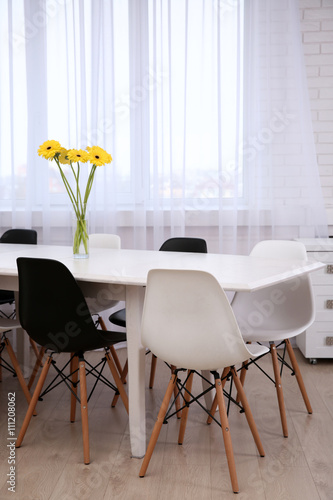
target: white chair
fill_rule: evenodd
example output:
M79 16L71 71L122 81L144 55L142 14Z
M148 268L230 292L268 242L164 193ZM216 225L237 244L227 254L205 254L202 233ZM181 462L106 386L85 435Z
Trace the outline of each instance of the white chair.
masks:
M212 275L203 271L181 270L159 270L150 270L148 275L142 322L142 343L160 359L179 368L175 369L172 375L159 412L139 475L144 476L148 466L176 384L180 391L178 376L182 368L189 369L180 424L178 443L183 443L189 405L194 402L190 397L194 370L211 370L216 381L211 387L216 389L220 417L232 488L235 493L239 490L227 415L223 395L221 378L217 371L218 367L230 367L230 372L234 379L252 433L260 455L264 457L264 452L255 423L242 386L238 378L234 365L245 360L250 356L261 355L269 350L264 346L246 346L243 340L229 302L222 288Z
M289 339L296 336L306 330L314 322L315 312L314 301L310 277L306 275L251 293L240 292L235 294L232 302L232 306L245 342L269 342L273 366L274 376L283 432L284 437L288 437L288 431L281 377L278 360L282 361L282 366L288 366L284 358L277 353L277 347L284 345L288 353L292 367L308 412L312 414L312 409L295 355ZM307 260L306 248L301 242L274 240L267 240L259 243L255 246L250 255L254 258L268 257L273 259ZM246 372L243 367L240 379L244 382Z
M107 310L117 305L120 302L114 298L107 288L101 290L100 286L88 283L80 285L86 299L91 314L99 314L103 311ZM121 249L121 240L119 236L115 234L110 234L94 233L89 235L89 244L90 248L98 248Z
M104 331L107 331L105 323L103 319L100 315L103 311L113 308L120 302L114 299L113 294L110 294L108 289L101 290L98 285L94 295L95 296L86 296L86 301L92 315L97 314L98 316L98 321ZM119 235L108 233L93 233L89 235L89 244L90 248L96 248L121 249L121 239ZM124 366L122 368L114 346L110 346L110 351L118 370L122 383L126 383L126 379L128 371L128 364L127 359ZM87 290L83 289L84 294L93 292L93 285L89 283ZM115 406L119 397L119 393L116 393L112 401L111 406Z

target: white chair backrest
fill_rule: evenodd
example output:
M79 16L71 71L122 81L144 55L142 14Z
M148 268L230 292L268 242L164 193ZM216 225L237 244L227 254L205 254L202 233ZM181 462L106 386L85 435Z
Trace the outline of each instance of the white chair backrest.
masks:
M118 235L114 234L93 233L89 235L89 243L90 247L94 248L98 247L99 248L105 248L120 249L121 247L121 239Z
M283 240L263 240L255 245L250 254L251 256L258 257L262 257L276 259L306 260L307 256L306 249L303 243L295 241Z
M313 323L315 315L314 299L309 275L303 275L257 291L251 293L243 292L235 294L232 304L233 309L245 340L250 340L259 328L263 332L267 325L267 335L274 330L280 331L284 338L289 338L300 334ZM255 246L250 255L257 258L262 257L274 259L307 260L306 248L301 242L276 240L261 241ZM280 340L276 337L269 340Z
M178 367L202 370L213 370L236 364L243 361L249 357L249 352L243 340L229 302L223 290L215 278L209 273L191 270L170 270L157 269L149 271L148 275L142 321L142 344L147 347L159 358Z
M105 285L104 286L94 283L88 283L82 282L80 286L84 294L91 314L98 314L117 305L120 302L114 298L114 294L110 292L109 287ZM115 234L94 233L89 235L89 244L91 248L98 248L121 249L121 240L119 236Z

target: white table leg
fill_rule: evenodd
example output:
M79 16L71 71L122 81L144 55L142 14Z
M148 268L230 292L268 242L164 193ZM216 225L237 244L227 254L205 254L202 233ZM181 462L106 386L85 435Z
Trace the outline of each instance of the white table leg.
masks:
M29 346L30 348L29 339L27 333L21 328L17 328L15 333L16 345L16 356L24 377L25 378L30 377L32 369L30 365L30 357ZM19 295L17 290L14 294L15 298L16 317L19 319Z
M16 337L16 356L21 369L23 375L26 379L30 377L33 368L30 363L30 347L29 338L26 332L21 328L17 328L15 333Z
M145 455L146 449L146 433L145 410L145 350L141 344L141 320L145 288L138 286L126 286L126 324L127 338L128 360L129 371L128 378L129 406L129 420L131 451L132 457L141 458Z

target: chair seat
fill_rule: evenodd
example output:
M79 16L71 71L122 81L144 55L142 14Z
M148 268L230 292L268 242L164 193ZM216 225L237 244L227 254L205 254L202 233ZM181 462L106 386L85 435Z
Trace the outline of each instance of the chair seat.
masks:
M0 318L0 332L1 332L21 327L20 323L18 319L2 318Z
M112 324L122 327L126 328L126 309L124 308L110 315L109 319Z
M304 329L295 332L295 328L285 329L272 329L268 331L267 328L262 331L259 327L256 331L251 334L243 333L242 328L240 328L245 342L268 342L275 341L273 342L282 341L285 339L294 337L300 333L304 332Z
M5 290L0 290L0 304L4 304L14 302L15 298L14 296L14 292Z
M85 342L81 342L80 346L80 350L84 352L103 348L107 346L111 346L116 344L120 342L126 342L126 333L124 332L111 331L97 330L98 334L92 337ZM71 353L73 348L68 348L59 344L60 347L59 352L66 352ZM55 348L57 344L52 345L52 349L56 352Z
M267 353L268 352L268 348L264 346L262 346L258 344L248 344L247 347L248 351L251 353L252 357L257 357L262 356L262 355Z

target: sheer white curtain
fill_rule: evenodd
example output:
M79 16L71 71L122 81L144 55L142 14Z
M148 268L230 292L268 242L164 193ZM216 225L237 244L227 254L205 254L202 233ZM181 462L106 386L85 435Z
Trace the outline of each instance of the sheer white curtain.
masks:
M307 236L327 236L327 227L314 146L301 43L298 6L295 0L70 0L9 0L0 2L0 24L2 39L0 46L0 204L1 230L11 227L36 227L40 241L46 243L71 243L71 211L69 201L55 165L37 156L37 147L48 138L58 140L67 148L78 148L98 144L113 155L113 164L98 168L89 205L90 232L116 232L121 236L123 248L158 248L168 236L187 235L206 237L210 251L247 253L258 240L265 238L289 238Z
M327 225L317 164L301 40L298 2L285 0L275 1L250 0L244 3L245 8L244 39L244 144L241 151L245 176L246 196L250 209L245 219L249 240L259 240L265 237L276 238L327 236Z

